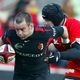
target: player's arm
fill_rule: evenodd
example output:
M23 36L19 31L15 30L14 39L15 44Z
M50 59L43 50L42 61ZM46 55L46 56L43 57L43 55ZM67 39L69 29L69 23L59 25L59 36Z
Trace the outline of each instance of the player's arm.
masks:
M55 47L53 43L50 43L47 48L48 48L48 54L46 51L46 55L47 55L45 59L43 60L46 62L51 63L55 63L59 61L61 56L60 53ZM55 53L56 52L58 53Z
M0 52L0 63L5 63L5 59L6 61L5 57L1 51ZM0 41L0 50L2 48L3 50L2 45L4 44L1 36Z
M71 45L71 49L69 49L66 51L60 52L61 54L61 59L69 60L80 59L80 43L79 42L75 42Z
M7 60L4 54L2 53L5 53L0 51L0 63L6 63L6 59ZM0 39L0 49L5 49L4 48L3 46L5 44L3 40L4 39L6 39L3 37L7 35L4 34ZM4 51L5 50L3 50L3 51ZM3 48L2 48L2 47L3 47Z
M80 44L77 42L76 42L71 45L71 49L65 50L67 51L60 52L54 47L56 46L52 46L53 48L50 47L52 52L51 52L49 57L47 59L49 63L55 63L59 61L60 59L67 60L73 60L80 59Z
M59 55L58 61L59 59L64 59L64 60L75 60L75 59L80 59L80 40L79 37L80 37L80 30L77 28L80 27L79 25L76 25L77 29L75 28L75 29L72 27L72 29L74 33L70 33L70 35L72 35L72 38L74 38L74 40L76 40L77 37L78 37L78 41L73 41L74 43L72 43L71 48L65 51L61 52L58 51L58 50L52 52L53 53L53 56L52 56L53 58L50 58L52 60L54 59L54 57L57 57ZM68 36L65 34L62 37L65 38L65 36ZM75 31L77 31L75 32ZM76 29L76 30L75 29ZM76 37L76 38L75 37ZM57 55L57 56L56 56Z
M66 27L64 26L56 26L47 28L45 26L45 29L50 30L47 32L50 32L53 36L53 38L61 37L66 38L68 37L68 32Z
M5 63L5 59L3 54L2 54L0 50L0 63ZM2 38L1 36L0 41L0 49L4 43L3 44Z
M9 41L9 38L6 32L1 39L0 37L0 51L1 49L0 54L0 63L7 63L11 61L11 59L12 61L15 55L15 52L11 52L13 51L11 47L8 45L9 43L6 39L6 37ZM10 53L8 50L10 50L11 49ZM4 49L5 48L7 49Z
M49 52L50 50L49 56L44 60L47 61L50 63L55 63L59 61L60 59L67 60L73 60L80 59L80 43L78 42L74 42L71 46L71 48L65 51L61 52L58 51L55 47L53 43L51 43L48 47Z
M8 31L6 31L2 37L0 39L0 46L7 43L6 39L7 37Z
M65 59L69 60L80 59L80 22L77 20L73 19L72 21L73 22L69 24L70 28L67 30L69 31L68 34L70 35L70 39L71 45L70 44L71 48L66 51L61 52L61 59Z
M52 52L56 51L56 49L53 43L50 43L48 47L48 50Z

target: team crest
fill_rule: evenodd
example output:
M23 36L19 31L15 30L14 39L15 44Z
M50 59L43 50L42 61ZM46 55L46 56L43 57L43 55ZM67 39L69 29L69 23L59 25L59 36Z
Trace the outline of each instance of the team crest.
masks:
M43 43L39 43L37 47L39 50L43 50L44 46L43 47Z

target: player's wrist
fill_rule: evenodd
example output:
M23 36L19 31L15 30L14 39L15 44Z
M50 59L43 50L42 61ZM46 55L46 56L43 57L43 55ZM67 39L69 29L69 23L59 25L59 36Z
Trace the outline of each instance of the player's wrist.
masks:
M48 58L49 63L56 63L60 60L61 56L61 53L59 51L55 51L49 58L49 60Z

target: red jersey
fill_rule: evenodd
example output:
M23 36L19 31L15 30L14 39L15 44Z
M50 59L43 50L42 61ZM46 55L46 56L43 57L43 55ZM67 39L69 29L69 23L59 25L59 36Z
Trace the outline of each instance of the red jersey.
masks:
M61 37L60 37L56 39L54 39L54 43L56 47L59 51L65 51L70 48L70 45L76 41L79 41L80 43L80 22L79 21L72 18L66 18L66 20L64 26L66 26L67 30L68 28L69 38L69 43L64 43L66 44L63 43ZM70 72L69 72L64 75L69 76L79 77L80 79L80 60L71 60L73 61L68 61L68 64L66 68L69 69L74 70ZM76 54L78 54L77 52Z

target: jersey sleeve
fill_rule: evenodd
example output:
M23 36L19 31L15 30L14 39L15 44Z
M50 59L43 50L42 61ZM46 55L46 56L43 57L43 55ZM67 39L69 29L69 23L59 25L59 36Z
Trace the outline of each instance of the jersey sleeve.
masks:
M6 31L2 37L2 40L4 44L11 44L11 38L10 40L11 36L11 31Z
M64 32L64 28L60 26L55 26L53 27L44 27L42 30L42 31L47 33L54 38L56 38L62 36Z

